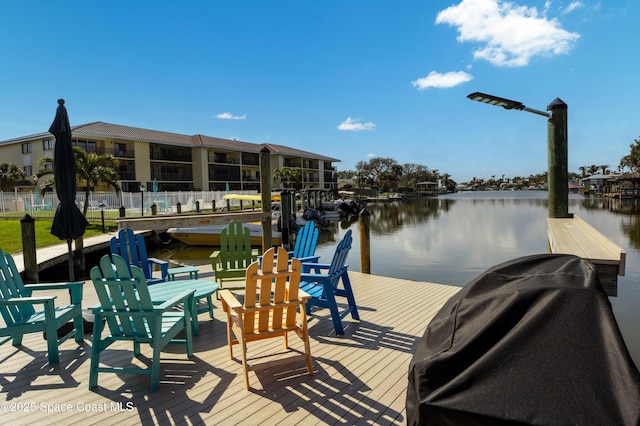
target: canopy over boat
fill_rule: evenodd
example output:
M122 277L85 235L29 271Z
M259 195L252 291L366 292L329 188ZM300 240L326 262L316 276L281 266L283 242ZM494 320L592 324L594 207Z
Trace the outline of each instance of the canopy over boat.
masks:
M464 425L551 424L640 425L640 375L625 346L608 299L602 288L596 271L590 263L575 256L546 254L516 259L494 267L472 281L446 303L430 322L410 364L406 404L407 424Z
M229 200L252 201L262 201L262 197L260 194L256 195L242 194L226 194L222 197ZM271 201L280 201L280 194L275 194L271 196Z

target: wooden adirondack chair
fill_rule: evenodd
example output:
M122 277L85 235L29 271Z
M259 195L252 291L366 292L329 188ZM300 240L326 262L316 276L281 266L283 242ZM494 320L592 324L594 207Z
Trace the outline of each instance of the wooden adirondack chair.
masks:
M312 296L306 306L309 314L311 306L316 306L329 308L336 334L343 335L344 331L341 320L350 312L353 319L359 320L359 315L347 271L348 267L346 260L352 244L352 231L348 230L336 248L331 264L309 263L303 264L300 288ZM348 307L340 313L338 309L336 297L346 297ZM310 269L327 271L323 273L310 273ZM342 288L338 287L342 281Z
M93 267L90 273L100 304L91 308L95 316L89 382L89 389L95 388L98 381L98 372L145 374L151 375L151 393L158 388L160 376L160 352L166 345L176 343L185 344L188 358L193 355L191 317L190 311L193 304L194 290L186 290L158 306L152 303L144 274L140 268L130 265L119 255L103 256L99 266ZM149 343L153 350L150 368L124 367L100 367L100 354L116 341L131 341L133 345L133 355L137 358L140 354L140 344ZM116 277L112 261L116 270L125 271L130 268L131 278ZM108 327L108 334L102 338L103 317ZM185 339L175 339L180 332L184 332ZM182 311L173 310L180 305Z
M146 245L144 238L142 234L134 234L133 230L126 228L118 230L118 235L110 240L110 250L112 254L116 254L124 258L128 263L128 265L135 265L143 270L147 284L150 285L176 278L175 275L188 273L190 278L197 277L198 268L191 266L186 266L174 268L169 268L169 263L165 261L155 258L149 258L147 254ZM153 277L154 267L160 267L160 277Z
M257 260L259 252L251 247L250 234L250 229L238 221L235 220L230 222L228 226L222 229L220 236L220 249L213 252L210 256L211 265L215 274L215 278L219 284L219 289L215 296L219 299L219 290L223 289L223 283L230 282L243 282L247 268L251 263ZM227 287L229 289L239 289L244 288L244 284L243 286Z
M84 282L53 283L24 285L23 281L17 270L14 259L9 254L5 254L0 249L0 310L5 326L0 328L0 345L12 340L15 347L21 346L23 336L30 333L45 332L47 342L49 363L59 362L59 356L58 345L74 335L76 342L83 342L83 327L81 302ZM70 304L55 306L55 296L48 296L34 297L31 293L36 290L59 290L68 288L70 296ZM57 329L73 320L73 329L59 339ZM37 310L33 307L43 305L43 310Z
M221 291L222 306L227 315L227 328L230 359L233 359L233 344L241 344L246 389L250 389L248 371L266 368L277 365L304 360L309 374L313 374L308 330L307 326L305 302L310 296L299 289L301 266L299 259L288 260L286 249L281 247L277 249L278 256L274 259L277 248L271 248L265 252L261 269L259 261L252 263L246 271L246 284L244 305L237 301L229 290ZM278 352L276 359L265 361L266 357L264 353L250 359L247 355L247 342L283 336L284 346L288 349L288 333L294 331L304 343L305 353L282 358ZM253 363L258 359L264 362Z

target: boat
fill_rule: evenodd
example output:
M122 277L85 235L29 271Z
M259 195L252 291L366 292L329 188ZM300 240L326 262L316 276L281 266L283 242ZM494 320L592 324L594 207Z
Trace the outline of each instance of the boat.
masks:
M227 225L222 224L220 225L208 225L192 227L187 227L171 228L166 231L170 236L186 244L197 246L220 246L220 233ZM249 223L244 225L249 228L251 237L251 246L262 246L262 236L263 232L261 223ZM236 194L226 194L223 198L227 200L252 201L252 202L261 201L261 195ZM282 233L278 231L274 222L272 233L272 241L273 245L278 245L281 243ZM270 199L275 202L280 200L280 194L273 194Z
M228 225L206 225L206 226L171 228L166 231L171 237L186 244L201 246L220 246L220 232ZM251 237L251 246L262 246L262 223L250 223L244 225L249 228ZM272 244L277 245L281 244L282 233L273 228L272 233Z

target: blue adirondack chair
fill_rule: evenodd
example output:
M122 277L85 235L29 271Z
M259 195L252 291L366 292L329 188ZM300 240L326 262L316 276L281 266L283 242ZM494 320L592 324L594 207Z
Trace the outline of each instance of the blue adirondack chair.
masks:
M348 267L346 260L352 244L352 231L348 230L338 245L330 264L310 263L303 263L300 288L312 296L306 304L307 312L310 313L310 307L314 305L320 307L329 308L336 334L343 335L344 331L341 319L351 312L352 319L359 320L359 315L347 271ZM348 305L343 311L339 312L335 297L345 297ZM321 273L309 273L313 269L327 272Z
M0 312L4 321L4 326L0 328L0 345L12 340L15 347L21 346L23 336L30 333L45 332L47 342L49 363L59 362L59 356L58 345L74 335L76 342L83 342L83 327L81 302L84 282L79 282L36 284L25 285L16 267L15 262L10 254L4 254L0 249ZM36 290L59 290L68 288L70 295L70 305L55 305L56 296L48 296L34 297L31 293ZM58 329L73 320L73 329L63 336L58 337ZM33 307L43 305L43 310L37 310Z
M315 252L319 236L319 231L316 227L314 221L308 221L303 228L299 230L296 239L294 249L293 251L288 252L289 258L296 258L303 262L317 262L320 256L315 256Z
M120 255L103 256L99 266L93 267L90 273L100 304L91 308L95 315L89 381L89 390L97 385L99 372L143 374L151 375L151 392L155 391L159 385L160 371L160 352L167 344L180 343L186 345L187 356L191 357L193 353L191 318L191 310L195 290L186 290L163 303L153 305L144 274L139 267L129 265ZM116 341L131 341L133 345L133 356L140 356L140 344L149 343L153 350L150 368L126 367L100 367L100 354ZM109 333L102 338L103 318L105 318ZM128 269L132 272L130 277L122 278ZM177 334L184 332L184 338L176 339ZM173 310L179 306L183 311ZM116 274L116 270L125 272Z
M320 257L315 255L315 252L319 236L319 231L316 227L314 221L308 221L302 229L300 229L296 237L294 250L287 252L289 259L296 258L302 262L313 263L317 263ZM262 259L262 255L257 258L261 263Z
M150 285L169 280L174 280L176 275L185 274L189 274L189 279L198 278L198 269L193 266L184 266L173 268L169 268L169 263L156 258L148 257L144 237L140 234L134 234L133 230L128 228L124 228L119 230L117 237L113 237L110 241L110 253L119 255L128 261L128 265L134 265L142 269L145 275L148 285ZM160 267L160 277L153 277L154 266Z
M110 250L112 255L117 254L126 260L128 265L133 265L139 267L143 272L148 285L166 281L168 276L168 262L153 258L149 258L147 255L146 245L142 234L134 234L133 230L126 228L118 230L118 236L110 239ZM161 275L154 278L153 273L154 266L159 266Z

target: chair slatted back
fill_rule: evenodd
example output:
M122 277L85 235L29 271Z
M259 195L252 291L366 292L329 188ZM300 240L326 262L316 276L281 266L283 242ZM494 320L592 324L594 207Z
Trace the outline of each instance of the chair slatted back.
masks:
M232 220L228 226L222 229L220 236L220 248L222 265L226 265L226 269L242 269L246 268L253 262L251 242L250 229L237 220Z
M336 278L342 274L347 266L346 263L347 258L352 245L352 231L348 230L336 248L329 270L327 273L331 276ZM333 284L337 283L337 278Z
M107 256L103 256L98 266L92 268L90 274L102 309L107 313L119 312L118 316L107 314L105 316L111 335L115 337L126 337L151 338L151 332L154 328L154 318L153 307L144 275L140 268L128 265L126 261L119 255L112 255L111 259Z
M0 298L18 298L31 296L31 292L25 288L23 281L18 271L14 260L10 254L5 254L0 249ZM33 305L29 304L21 304L18 306L13 305L9 306L0 306L0 312L6 325L9 325L21 322L25 318L30 317L35 311Z
M153 278L151 269L149 265L145 242L142 234L135 234L131 228L123 228L118 231L118 235L110 240L110 247L111 253L119 255L128 261L128 265L134 265L140 268L144 273L145 278L148 280Z
M264 253L261 263L256 261L249 266L246 273L246 284L244 306L244 333L267 333L271 330L276 330L294 327L297 323L297 306L301 303L299 291L301 264L297 258L289 262L286 250L279 246L276 256L276 248L271 248ZM263 309L270 306L270 309Z
M314 221L308 221L302 229L298 233L292 257L297 258L304 258L314 256L319 236L319 231L316 227Z

